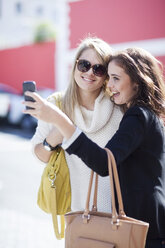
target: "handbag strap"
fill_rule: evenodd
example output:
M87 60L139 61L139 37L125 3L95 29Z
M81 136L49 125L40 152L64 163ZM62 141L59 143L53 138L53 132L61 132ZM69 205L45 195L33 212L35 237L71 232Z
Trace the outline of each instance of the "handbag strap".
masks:
M60 240L64 238L65 226L65 222L64 215L60 215L60 224L61 230L59 231L58 219L57 214L57 207L56 192L56 188L54 184L55 176L53 172L53 178L50 177L52 176L48 174L49 180L50 180L52 184L50 188L50 190L51 198L50 196L51 201L50 201L52 212L52 216L53 224L55 235L58 240ZM55 100L56 104L56 106L60 109L62 109L62 95L59 91L58 95L57 92L54 96L54 94L48 97L48 99L52 97L53 96ZM59 150L57 147L56 152L52 153L52 154L49 161L53 169L54 160L57 160L60 153L61 147Z
M94 195L93 202L92 211L97 211L97 197L98 181L98 174L94 173L94 172L92 169L91 172L89 183L88 191L87 196L85 210L83 215L85 219L85 216L87 220L88 219L89 209L89 205L91 194L92 187L94 174L96 174L95 181Z
M112 153L109 149L105 148L108 158L108 166L110 181L111 193L112 211L112 219L113 223L117 223L118 218L118 214L120 216L125 216L123 205L122 197L121 192L118 174L116 164L114 157ZM91 195L92 183L93 183L94 171L91 171L91 174L89 184L87 197L85 210L83 216L84 222L85 224L90 217L89 214L89 204ZM98 175L96 174L95 186L94 195L93 206L95 206L97 212L97 198L98 180ZM116 208L115 199L114 186L115 186L117 194L117 198L119 206L119 214L117 213Z
M108 148L105 148L105 151L106 149L108 155L110 156L112 168L113 169L113 173L115 185L116 190L117 194L117 196L119 207L119 216L125 216L125 214L124 210L122 197L120 184L119 179L117 168L116 162L113 154Z
M52 186L50 189L51 197L51 209L53 210L52 213L52 217L54 229L55 234L57 239L60 240L64 238L65 224L64 215L60 215L61 229L60 233L59 231L58 222L57 213L57 209L56 194L56 188Z
M89 210L89 205L91 194L92 185L93 181L94 172L92 169L91 172L89 183L88 191L87 196L86 205L84 213L84 217L87 216L88 216Z
M97 211L97 199L98 185L98 175L99 174L95 173L96 177L95 175L95 183L94 196L93 200L92 211Z

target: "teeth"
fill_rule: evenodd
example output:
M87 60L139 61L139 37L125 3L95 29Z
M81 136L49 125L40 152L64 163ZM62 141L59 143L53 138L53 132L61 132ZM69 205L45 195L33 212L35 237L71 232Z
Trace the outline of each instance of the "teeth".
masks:
M108 88L107 87L106 91L111 97L116 94L119 93L114 91L113 92Z
M91 82L94 80L92 80L84 77L83 76L84 80Z

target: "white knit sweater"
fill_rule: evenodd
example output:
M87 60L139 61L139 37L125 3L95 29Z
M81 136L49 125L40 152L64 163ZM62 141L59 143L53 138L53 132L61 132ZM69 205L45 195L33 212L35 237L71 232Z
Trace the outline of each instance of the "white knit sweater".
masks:
M121 119L123 115L119 107L115 106L110 100L108 96L104 96L106 95L102 91L95 101L94 111L87 110L86 108L82 107L75 106L75 124L91 139L95 142L103 148L109 140L117 130ZM69 156L67 152L65 153L70 173L71 188L72 194L72 202L71 206L73 211L79 210L83 210L85 207L89 181L90 175L91 170L75 155L70 155ZM98 192L98 210L104 212L111 212L110 193L110 188L109 177L99 177ZM32 139L33 148L37 144L42 142L48 134L52 128L52 125L39 120L37 129L35 134Z

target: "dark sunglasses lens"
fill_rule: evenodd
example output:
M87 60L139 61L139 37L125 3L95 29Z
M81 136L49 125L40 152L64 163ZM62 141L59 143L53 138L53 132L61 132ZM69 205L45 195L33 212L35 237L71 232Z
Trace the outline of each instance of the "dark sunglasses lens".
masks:
M101 77L106 74L106 68L102 65L101 65L97 64L99 65L94 65L93 67L93 71L95 75Z
M79 60L77 64L77 66L78 70L82 72L86 72L90 69L91 65L90 62L89 62L85 60Z

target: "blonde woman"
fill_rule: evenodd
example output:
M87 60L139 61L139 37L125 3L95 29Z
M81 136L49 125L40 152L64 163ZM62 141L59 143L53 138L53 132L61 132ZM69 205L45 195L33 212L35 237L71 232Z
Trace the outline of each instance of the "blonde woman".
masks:
M99 146L104 147L108 141L118 129L119 123L123 115L119 107L115 106L105 91L105 86L108 78L107 73L107 68L109 57L112 53L112 50L108 44L102 40L97 38L86 38L81 43L77 49L77 54L76 54L71 75L71 79L67 89L62 95L62 109L73 122L77 126L91 139L99 145ZM84 209L87 192L90 173L90 170L77 156L65 154L70 173L71 188L72 194L72 200L71 207L73 211ZM42 161L47 163L52 153L52 151L57 144L62 143L63 137L59 134L55 128L55 126L45 121L39 121L37 129L32 140L35 155ZM101 211L110 211L109 192L108 178L103 178L99 177L98 208ZM56 104L54 96L50 96L48 100L52 103Z

